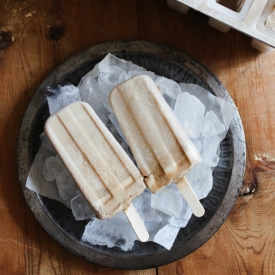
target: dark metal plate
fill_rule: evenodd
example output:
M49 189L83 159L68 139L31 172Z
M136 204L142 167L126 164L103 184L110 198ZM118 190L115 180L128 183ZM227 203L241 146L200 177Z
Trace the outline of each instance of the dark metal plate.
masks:
M33 160L40 146L39 134L43 131L44 122L49 115L47 104L43 92L46 86L62 82L69 82L77 85L83 75L92 69L96 63L102 60L109 51L119 58L123 58L165 77L170 78L178 82L195 83L205 88L215 95L224 99L229 102L233 102L229 94L217 78L206 68L190 57L175 49L160 44L143 41L115 41L94 46L73 56L62 64L51 73L40 86L31 100L23 119L18 140L18 167L19 177L25 197L36 218L47 232L59 243L73 253L94 263L115 268L128 269L141 269L154 267L167 264L186 256L201 246L217 231L224 221L235 203L242 183L245 165L246 149L243 128L239 115L236 111L228 133L221 144L220 161L213 173L214 179L213 188L209 195L201 202L207 211L202 218L192 217L185 229L181 229L171 250L167 250L161 246L152 242L144 243L137 241L131 251L125 252L117 248L108 248L104 246L96 246L82 242L81 237L85 226L85 222L75 220L70 210L60 203L36 194L25 187L25 183Z

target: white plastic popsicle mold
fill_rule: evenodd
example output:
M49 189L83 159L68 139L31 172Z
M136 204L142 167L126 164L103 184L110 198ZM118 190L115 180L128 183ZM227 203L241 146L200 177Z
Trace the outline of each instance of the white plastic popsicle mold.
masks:
M270 53L275 51L275 0L167 0L168 6L173 9L185 14L191 8L209 16L208 22L210 26L222 32L226 33L232 28L233 28L251 37L252 37L251 46L260 51L266 53Z

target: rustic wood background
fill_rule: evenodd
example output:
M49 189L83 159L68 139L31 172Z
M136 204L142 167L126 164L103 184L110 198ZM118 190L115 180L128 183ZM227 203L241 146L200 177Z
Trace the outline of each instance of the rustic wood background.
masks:
M119 0L115 1L97 0L0 0L0 150L1 154L0 167L0 274L16 275L25 274L86 274L161 275L233 275L238 274L255 275L259 274L270 275L275 274L275 179L274 175L275 163L275 54L263 55L250 47L250 38L233 30L226 34L221 33L207 26L207 17L193 11L186 15L182 15L168 8L165 0ZM28 103L40 84L54 68L72 55L88 47L104 42L118 39L139 39L159 42L176 48L190 55L207 66L223 83L235 101L243 122L247 143L247 169L242 193L229 217L219 231L202 247L187 257L176 262L159 268L137 271L123 271L102 267L85 261L67 251L53 240L37 222L24 199L18 179L16 163L16 145L20 124Z

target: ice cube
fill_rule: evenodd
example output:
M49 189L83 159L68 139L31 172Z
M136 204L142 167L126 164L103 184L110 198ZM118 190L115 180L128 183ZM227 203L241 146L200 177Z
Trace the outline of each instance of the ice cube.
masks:
M226 130L226 128L220 121L216 115L211 109L210 111L206 113L202 129L202 136L206 138L212 137L213 136L218 135L222 133Z
M82 101L86 102L93 108L96 113L100 107L101 107L103 99L106 97L100 89L100 88L97 81L93 78L89 77L86 78L81 80L79 87L80 96Z
M71 206L72 212L76 220L92 219L95 217L95 213L92 208L87 201L84 196L80 193L71 200Z
M174 81L170 79L164 78L166 77L158 77L155 79L155 83L161 92L162 95L167 95L168 97L172 99L176 99L179 94L181 94L181 89L179 85Z
M167 249L170 250L175 240L180 229L180 228L174 226L169 224L167 224L158 231L154 238L154 242L155 242L161 245Z
M31 190L39 194L44 196L61 202L67 206L69 206L67 202L62 199L59 194L57 186L55 181L46 181L46 180L42 173L45 161L50 157L55 155L55 153L49 150L45 147L41 146L37 154L36 155L28 175L26 183L26 187Z
M225 125L226 129L228 129L234 114L237 109L235 105L226 101L225 100L214 95L210 92L202 87L198 85L189 83L180 83L179 85L181 88L183 92L187 92L192 95L193 95L201 101L204 105L206 109L206 111L212 110L218 117L221 122Z
M188 205L185 199L183 199L183 204L182 209L178 217L173 217L169 220L169 224L171 224L173 226L183 228L186 226L192 215L192 211L190 207Z
M94 69L86 74L83 78L86 78L90 76L93 78L94 78L98 77L100 73L107 73L111 71L111 67L114 66L119 67L128 73L130 71L137 71L141 70L146 71L145 69L137 65L132 63L131 61L127 61L117 57L109 53L103 58L103 60L102 61L95 65Z
M191 140L197 149L200 154L202 150L202 144L200 140L198 139L191 139Z
M66 171L66 169L63 163L60 159L59 157L51 156L48 158L47 158L44 164L42 173L47 181L52 181L58 177L61 174Z
M107 109L109 113L113 113L113 110L109 102L108 96L105 96L102 101L103 106Z
M96 218L92 221L87 224L82 238L83 241L88 242L94 245L105 245L110 248L116 246L120 248L125 251L131 250L134 244L134 242L137 238L128 220L123 212L119 212L116 216L108 219L100 220Z
M57 176L56 178L56 182L61 198L65 200L70 200L80 193L80 191L78 187L73 179L67 170Z
M110 72L102 72L99 74L98 81L99 86L103 93L107 96L109 95L110 91L118 85L127 80L128 78L128 76L126 72L122 69L116 66L111 66L110 68Z
M170 189L171 189L178 192L179 190L178 186L173 182L171 183L165 188Z
M199 200L200 199L205 198L211 190L213 185L213 179L212 170L211 168L204 165L205 164L200 163L192 169L186 174L186 177L193 189Z
M130 66L131 68L132 64L134 66L138 66L134 64L130 61L127 61L123 59L117 57L111 54L108 54L106 57L106 59L109 59L109 71L110 69L110 68L114 66L114 67L118 67L122 69L126 72L128 72Z
M156 210L156 215L155 215L153 220L151 221L144 222L144 224L149 234L149 241L154 241L154 238L155 236L161 228L163 228L165 225L169 223L169 219L172 217L158 210Z
M157 211L151 207L151 192L147 190L140 195L133 200L133 203L139 215L144 222L146 222L153 221L155 218L157 214Z
M202 163L207 166L212 167L213 167L217 166L219 159L219 155L218 155L221 139L219 136L212 136L214 137L207 138L204 140L202 158Z
M184 93L180 93L177 97L175 105L174 112L180 123L187 133L190 138L195 139L199 137L201 129L201 125L202 125L204 119L205 107L200 100L193 96L185 92Z
M152 208L156 209L165 213L168 215L173 216L178 216L181 210L183 201L183 198L180 192L172 189L166 188L165 188L154 194L152 194L152 198L151 203Z
M56 152L52 144L44 132L40 135L41 145L42 146L43 146L47 148L49 150L55 153L56 155Z
M106 57L106 59L109 59L109 66L115 66L119 67L125 71L125 72L129 73L131 71L142 71L146 72L146 70L142 67L135 64L130 61L127 61L123 59L117 57L111 54L108 54Z
M109 112L102 104L97 111L98 112L96 112L98 116L105 125L108 121L108 118Z
M59 85L55 88L51 87L48 87L47 98L49 109L51 115L55 113L64 107L76 101L81 101L80 95L79 93L79 89L73 85L69 84L71 85L64 85L66 86Z

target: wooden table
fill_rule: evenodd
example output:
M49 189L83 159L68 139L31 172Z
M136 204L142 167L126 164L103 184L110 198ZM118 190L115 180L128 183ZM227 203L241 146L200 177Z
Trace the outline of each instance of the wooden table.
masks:
M275 175L275 54L263 55L250 47L250 38L233 30L226 34L221 33L207 26L207 17L193 11L186 15L182 15L168 8L165 0L119 0L115 1L75 0L55 0L33 1L0 0L0 150L1 154L0 171L0 215L1 219L0 232L0 274L98 274L181 275L260 274L268 275L275 274ZM139 39L159 42L176 48L190 55L208 67L223 83L235 101L243 122L247 143L247 168L242 192L235 206L225 223L215 235L202 247L187 257L171 264L154 269L135 271L123 271L102 267L85 261L68 252L51 238L38 223L27 205L19 183L16 164L16 146L20 124L28 103L40 84L53 69L72 55L88 47L104 42L119 39Z

